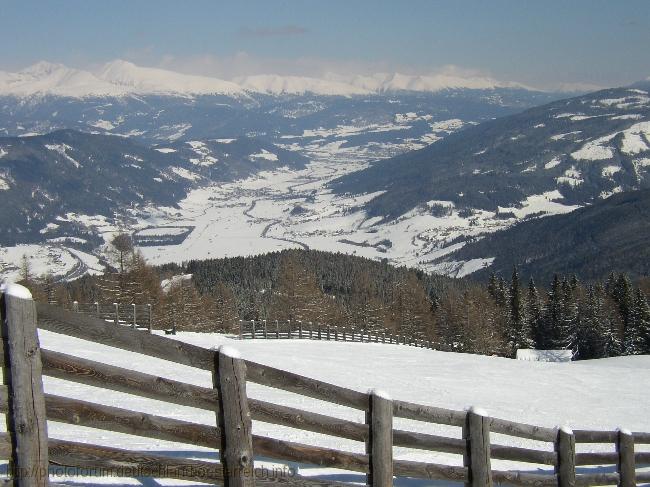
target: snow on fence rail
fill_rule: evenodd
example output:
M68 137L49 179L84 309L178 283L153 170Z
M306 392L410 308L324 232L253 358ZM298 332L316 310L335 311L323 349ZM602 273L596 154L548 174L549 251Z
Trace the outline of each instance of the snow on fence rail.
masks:
M310 323L312 322L267 320L249 321L239 320L239 339L303 339L354 342L368 342L394 344L398 344L431 349L435 349L432 341L410 337L404 334L395 334L387 330L377 330L369 331L352 327L340 327Z
M481 410L458 411L416 404L391 398L380 392L363 393L243 359L224 347L215 351L110 323L96 317L72 312L44 304L35 304L28 294L9 290L1 295L4 385L0 386L0 409L6 413L8 433L0 433L0 456L11 461L13 478L4 485L47 486L47 465L104 469L110 473L121 467L154 476L235 486L272 485L311 487L354 485L295 476L274 477L252 468L254 456L366 473L368 486L387 487L393 484L393 476L462 482L471 486L490 486L496 483L525 486L633 485L650 480L648 472L636 472L637 465L650 463L650 453L634 452L634 444L650 444L650 434L625 431L575 431L540 427L489 417ZM202 387L39 348L37 328L155 357L212 372L213 388ZM220 451L220 464L47 438L47 420L212 448ZM216 425L210 426L43 393L42 375L214 412ZM246 381L365 411L366 423L345 420L246 397ZM367 446L365 455L259 436L252 431L252 419L362 442ZM393 446L463 455L463 466L457 466L393 459ZM462 427L462 439L394 429L394 417ZM555 444L554 451L540 450L491 444L491 432ZM554 474L492 470L491 459L499 459L554 466ZM575 453L575 442L607 442L616 445L616 453ZM576 465L616 464L615 473L576 474Z

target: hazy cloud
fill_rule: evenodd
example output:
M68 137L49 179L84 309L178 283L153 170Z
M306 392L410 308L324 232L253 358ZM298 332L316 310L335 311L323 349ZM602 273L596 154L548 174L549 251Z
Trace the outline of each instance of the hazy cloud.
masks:
M241 27L237 34L240 36L250 38L288 37L293 36L302 36L309 32L308 28L296 25L283 25L285 26L269 27L251 27L247 26Z

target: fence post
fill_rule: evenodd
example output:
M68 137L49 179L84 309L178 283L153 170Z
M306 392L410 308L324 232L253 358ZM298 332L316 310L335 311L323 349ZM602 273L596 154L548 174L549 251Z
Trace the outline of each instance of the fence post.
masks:
M275 335L276 339L279 339L280 337L279 322L277 319L275 322L276 326L276 330Z
M95 305L95 309L97 318L101 317L100 316L100 306L99 302L95 302L94 305Z
M243 338L243 320L239 320L239 340L242 340Z
M291 339L292 337L292 324L291 320L288 320L288 339Z
M369 404L366 413L366 423L369 428L369 436L366 442L366 452L369 457L369 473L367 477L367 486L378 487L392 487L393 483L393 403L389 396L384 392L372 389L369 393Z
M0 288L0 312L5 361L8 366L3 367L3 377L8 389L8 410L6 415L7 427L12 445L10 471L16 481L14 485L33 487L46 487L48 483L48 436L42 378L42 367L36 320L36 308L30 292L22 286L15 284L9 284Z
M268 331L267 324L267 320L263 320L263 329L264 339L267 339L268 337Z
M77 300L73 301L73 311L75 312L79 312L79 304Z
M213 383L218 395L219 405L217 420L221 435L220 458L224 475L224 487L253 487L255 483L253 465L252 430L252 424L246 391L246 368L237 351L222 345L215 354L215 364L213 376Z
M115 313L115 317L114 321L116 325L119 325L119 304L117 303L113 303Z
M338 341L339 339L339 335L338 326L336 326L335 329L335 341Z
M256 337L256 331L255 320L251 320L252 330L252 339L255 339Z
M132 328L135 329L137 328L136 313L136 304L134 303L132 304L133 314L133 321Z
M468 469L468 480L466 484L467 487L492 487L493 483L492 480L489 419L486 412L478 408L472 407L467 413L466 420L463 430L463 437L467 442L467 448L463 458L464 464Z
M619 487L632 487L636 486L636 473L634 438L630 430L624 429L619 429L616 446L616 450L618 454L617 471L619 474Z
M330 325L327 325L327 340L330 341L331 339L331 330Z
M153 317L152 314L152 305L150 304L147 305L148 309L149 318L148 321L148 330L151 335L152 332Z
M557 464L555 471L558 477L558 487L574 487L576 483L575 445L575 437L572 430L567 427L562 427L558 429L558 433L555 445L555 449L557 456Z
M298 327L299 331L298 338L301 339L303 338L303 325L301 320L299 320L298 323Z
M313 322L310 321L309 324L309 339L312 340L313 338Z

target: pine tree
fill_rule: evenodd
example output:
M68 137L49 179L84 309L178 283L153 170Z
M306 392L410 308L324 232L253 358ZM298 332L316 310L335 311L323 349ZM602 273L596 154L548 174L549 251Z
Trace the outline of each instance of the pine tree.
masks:
M544 340L543 336L544 332L543 314L544 312L541 300L533 278L531 277L529 281L527 297L526 301L527 313L529 320L532 336L535 348L542 349L544 344Z
M580 359L592 359L607 357L607 343L608 339L607 330L607 320L604 314L604 293L602 289L589 286L585 298L580 306L580 313L581 317L577 335L577 357Z
M650 307L646 297L640 289L636 289L634 295L630 313L630 317L625 335L625 352L630 355L634 355L650 353Z
M509 295L509 304L507 324L507 339L510 356L514 357L516 353L517 349L531 348L534 344L531 336L530 323L525 311L525 305L518 272L516 266L513 271Z
M541 327L537 337L538 341L536 345L538 349L545 350L557 348L561 335L560 331L562 324L562 296L561 283L558 274L554 276L548 296L546 310L543 321L543 327Z

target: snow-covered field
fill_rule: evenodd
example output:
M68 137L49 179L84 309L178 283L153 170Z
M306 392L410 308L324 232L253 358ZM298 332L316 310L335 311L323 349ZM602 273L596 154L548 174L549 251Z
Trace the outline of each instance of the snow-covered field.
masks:
M472 405L486 409L492 416L544 426L568 425L576 429L613 429L621 426L636 431L650 431L650 416L646 413L650 400L650 356L643 356L570 363L540 363L481 356L440 352L395 345L308 341L304 340L278 341L270 340L240 341L216 334L179 333L177 339L205 347L232 346L239 350L244 358L365 392L373 387L383 389L393 397L423 404L462 410ZM204 386L211 386L210 373L44 331L40 331L42 347L141 371ZM214 424L216 418L209 412L99 389L45 377L46 392L206 424ZM199 459L215 459L214 453L202 448L49 422L50 437L131 449L157 451ZM362 422L364 418L361 412L286 392L248 383L248 396L334 416ZM255 434L357 452L364 451L360 443L254 421ZM399 448L395 448L395 458L461 465L461 456ZM116 483L120 485L188 485L187 482L164 480L154 482L132 479L70 478L63 479L77 485ZM325 476L329 479L361 482L365 479L359 474L292 464L304 476ZM396 419L395 428L460 437L460 429ZM552 448L547 444L493 434L493 442L510 445ZM537 472L537 465L493 461L493 468L515 468ZM397 485L428 485L398 478ZM614 446L600 445L610 451ZM588 446L579 445L580 452Z

